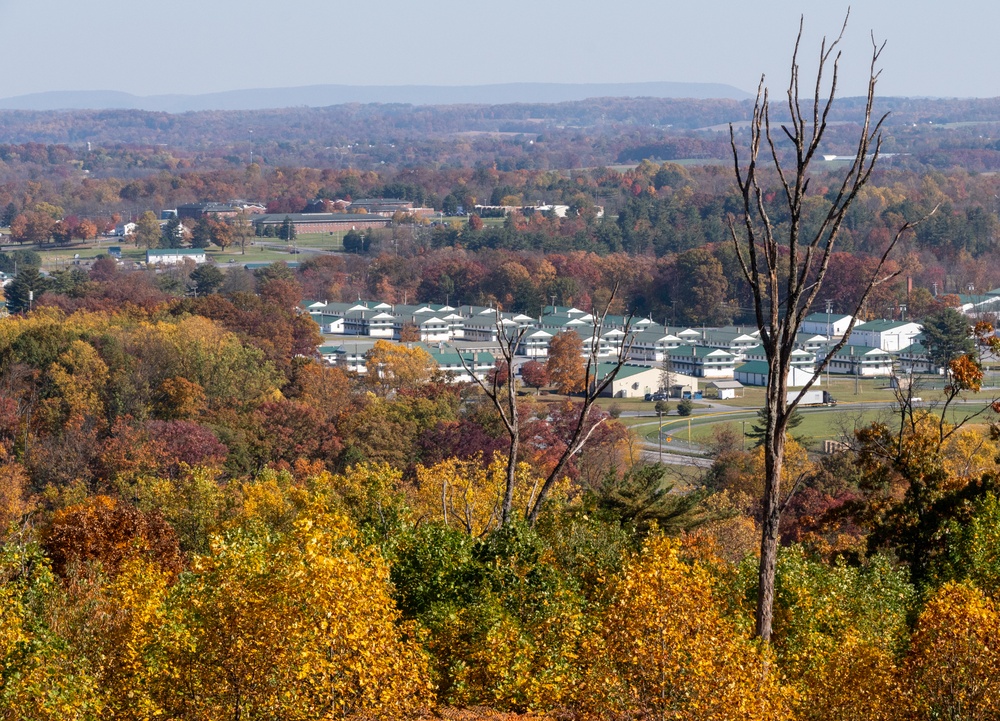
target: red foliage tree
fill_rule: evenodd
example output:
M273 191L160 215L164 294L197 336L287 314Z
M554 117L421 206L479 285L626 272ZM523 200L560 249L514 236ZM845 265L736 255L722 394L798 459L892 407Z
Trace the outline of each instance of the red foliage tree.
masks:
M524 383L530 387L538 389L549 384L550 378L546 365L536 360L532 360L522 365L520 369L520 373Z
M203 465L215 465L223 463L228 453L228 448L221 442L212 430L190 420L154 421L147 422L147 431L152 440L163 450L163 470L172 475L176 475L181 462L190 466Z

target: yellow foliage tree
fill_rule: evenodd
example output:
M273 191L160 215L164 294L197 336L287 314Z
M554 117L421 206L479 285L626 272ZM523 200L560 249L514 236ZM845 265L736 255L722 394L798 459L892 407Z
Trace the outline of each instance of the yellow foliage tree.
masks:
M874 721L901 721L912 718L912 708L905 688L902 672L898 666L894 654L882 646L852 634L840 639L804 680L806 692L798 698L796 719L815 721L855 721L859 719Z
M974 587L949 582L937 590L919 617L914 631L908 668L914 700L921 719L995 719L1000 717L1000 614L995 604Z
M785 442L785 454L781 478L782 487L791 490L799 480L813 470L813 464L809 459L806 449L792 438L788 437ZM761 498L763 493L764 477L764 446L758 446L751 454L749 467L740 476L739 491L755 498Z
M750 642L736 625L722 616L713 592L713 579L707 570L696 563L690 565L680 560L678 543L659 535L650 539L640 555L633 559L614 583L609 604L600 622L601 645L591 651L592 672L584 702L604 713L623 712L642 717L699 721L746 719L778 720L790 717L788 705L775 672L767 670L773 662L767 649Z
M480 537L500 527L502 505L506 483L507 459L498 452L488 466L484 467L479 457L464 461L452 458L429 467L421 466L416 467L416 482L411 494L411 507L416 518L440 522L450 527L460 528L469 535ZM513 503L514 507L527 508L541 482L525 462L518 465Z
M44 559L29 547L10 544L0 548L0 680L0 719L42 721L89 720L103 718L103 703L93 670L87 660L72 647L61 634L67 623L51 610L58 605L60 592Z
M431 355L421 347L408 347L379 339L369 351L366 357L366 382L383 395L391 389L405 389L415 387L429 380L436 365Z
M98 574L86 574L76 578L65 595L52 611L66 629L66 638L76 653L85 658L93 678L105 717L125 721L138 721L156 716L161 712L150 696L151 670L146 657L165 621L163 604L169 579L168 573L154 563L135 558L126 562L116 576L110 579Z
M328 514L317 506L300 515L289 534L277 534L252 521L214 539L210 554L194 558L191 571L168 601L168 622L162 641L163 655L157 670L157 697L168 717L207 719L228 718L279 718L291 720L341 717L356 714L399 719L429 702L430 694L425 657L409 628L401 624L390 594L388 568L377 551L359 543L354 526L342 516Z
M101 423L105 415L101 395L109 376L109 369L95 349L89 344L81 340L75 340L70 346L49 369L49 375L57 390L60 398L55 409L63 417L65 425L69 427L81 427L87 418Z

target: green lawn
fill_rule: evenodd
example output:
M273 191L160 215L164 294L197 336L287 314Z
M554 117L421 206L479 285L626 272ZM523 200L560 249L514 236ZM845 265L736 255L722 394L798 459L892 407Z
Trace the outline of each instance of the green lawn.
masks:
M829 439L837 440L846 435L851 436L855 429L861 428L875 421L882 421L894 426L897 416L893 415L890 409L855 409L841 406L837 408L802 409L803 422L794 430L793 435L804 438L810 450L821 450L823 441ZM696 444L707 442L719 426L729 426L737 435L743 431L743 420L748 431L756 419L756 414L748 412L733 418L710 415L701 417L693 416L691 423L691 441ZM688 426L686 422L675 423L671 416L670 423L664 422L665 432L680 440L688 441ZM978 409L965 405L949 410L948 421L955 422ZM648 441L656 443L656 425L643 427L643 434ZM997 421L997 415L990 412L972 421L978 423Z

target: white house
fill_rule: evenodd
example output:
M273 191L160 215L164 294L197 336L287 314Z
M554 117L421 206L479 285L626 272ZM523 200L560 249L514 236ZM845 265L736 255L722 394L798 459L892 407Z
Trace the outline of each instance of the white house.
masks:
M845 334L852 319L850 315L817 312L807 315L804 319L800 331L806 333L831 337L840 338Z
M661 363L667 355L669 350L679 347L683 343L681 339L660 328L649 330L644 330L634 335L629 351L629 359L637 361L649 361Z
M735 356L727 351L699 346L682 346L668 351L668 357L674 371L681 374L704 378L733 378L733 374L736 360Z
M918 323L906 321L877 320L856 325L853 330L848 341L848 345L876 348L886 351L895 352L903 349L915 342L915 338L922 332L922 326Z
M552 334L544 330L536 330L525 333L517 350L518 354L533 358L547 358L550 344L552 338Z
M828 372L840 374L855 375L863 377L884 377L892 375L893 369L893 358L887 351L877 348L851 345L847 345L834 355L827 367Z
M662 373L661 369L654 367L624 364L609 386L605 390L603 395L618 398L642 398L648 393L652 393L661 389ZM670 373L671 392L676 388L678 396L685 392L695 393L698 389L698 379L678 373ZM596 369L596 381L601 381L609 374L616 364L612 363L599 363Z
M204 250L192 250L165 249L161 250L146 250L146 261L147 265L172 265L183 264L186 260L190 260L197 264L202 264L207 262L207 257Z

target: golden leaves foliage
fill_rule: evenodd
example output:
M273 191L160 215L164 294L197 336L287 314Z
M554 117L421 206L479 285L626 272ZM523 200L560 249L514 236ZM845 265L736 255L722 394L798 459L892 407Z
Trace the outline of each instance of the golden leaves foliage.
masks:
M934 719L995 719L1000 717L1000 614L995 603L971 586L948 582L936 591L919 617L914 630L908 667L914 701L921 718Z
M429 380L436 366L435 362L429 353L419 346L411 348L379 339L366 354L366 382L383 395L391 389L403 389L415 387Z
M862 718L871 721L902 721L909 718L910 707L901 671L894 654L885 648L853 634L841 638L813 670L800 687L805 692L797 696L796 713L795 718L804 721L855 721Z
M905 691L896 661L907 635L906 616L914 593L906 575L881 556L874 557L863 566L831 565L809 558L800 546L783 550L779 560L776 594L775 635L772 640L778 663L784 675L786 688L794 692L794 711L797 719L847 721L854 719L896 719L905 705ZM755 580L755 564L745 564L745 585L750 586Z
M359 544L355 528L345 517L313 509L296 519L292 532L278 535L258 524L248 523L216 538L208 555L197 557L168 604L173 623L164 628L157 695L167 715L196 719L251 718L311 719L360 714L399 718L429 701L426 661L411 629L399 624L399 614L391 598L387 567L376 550Z
M600 622L600 642L590 652L591 673L585 703L599 714L622 713L631 718L662 718L700 720L766 719L772 721L790 717L787 698L780 687L774 661L766 650L749 641L735 624L722 616L713 592L713 579L706 569L697 564L687 564L681 559L677 542L661 536L651 538L639 555L631 561L613 584L609 604Z
M410 503L415 518L442 523L449 527L459 528L469 535L477 537L483 536L499 527L501 518L501 509L506 483L506 459L498 452L488 466L484 466L479 455L469 460L449 459L428 467L420 466L416 467L416 480L410 494ZM541 482L526 463L520 463L517 468L517 476L513 501L514 509L527 507Z
M0 463L0 540L5 538L11 525L21 520L30 509L32 505L28 492L29 482L28 476L23 466L16 462Z
M166 620L164 603L171 575L158 565L139 558L133 558L126 561L113 578L92 572L81 572L70 580L65 591L55 599L49 613L53 630L59 631L74 654L83 659L95 685L103 717L126 721L139 721L156 715L160 710L151 695L156 673L148 662L149 649L154 648Z
M784 460L781 471L781 487L790 491L799 478L813 471L813 465L805 448L792 438L788 437L785 442L785 451ZM750 453L750 462L748 467L739 474L738 486L731 488L748 495L753 498L763 498L763 484L765 476L764 455L764 448L761 444Z
M62 416L63 425L79 428L88 419L103 423L104 415L104 406L101 395L109 376L109 369L95 349L83 340L74 340L69 347L49 369L49 375L59 396L49 411Z
M8 544L0 548L0 677L0 718L13 720L30 719L34 721L62 721L66 719L99 719L103 706L95 676L86 658L75 652L52 625L37 617L38 611L47 607L59 591L37 547Z

